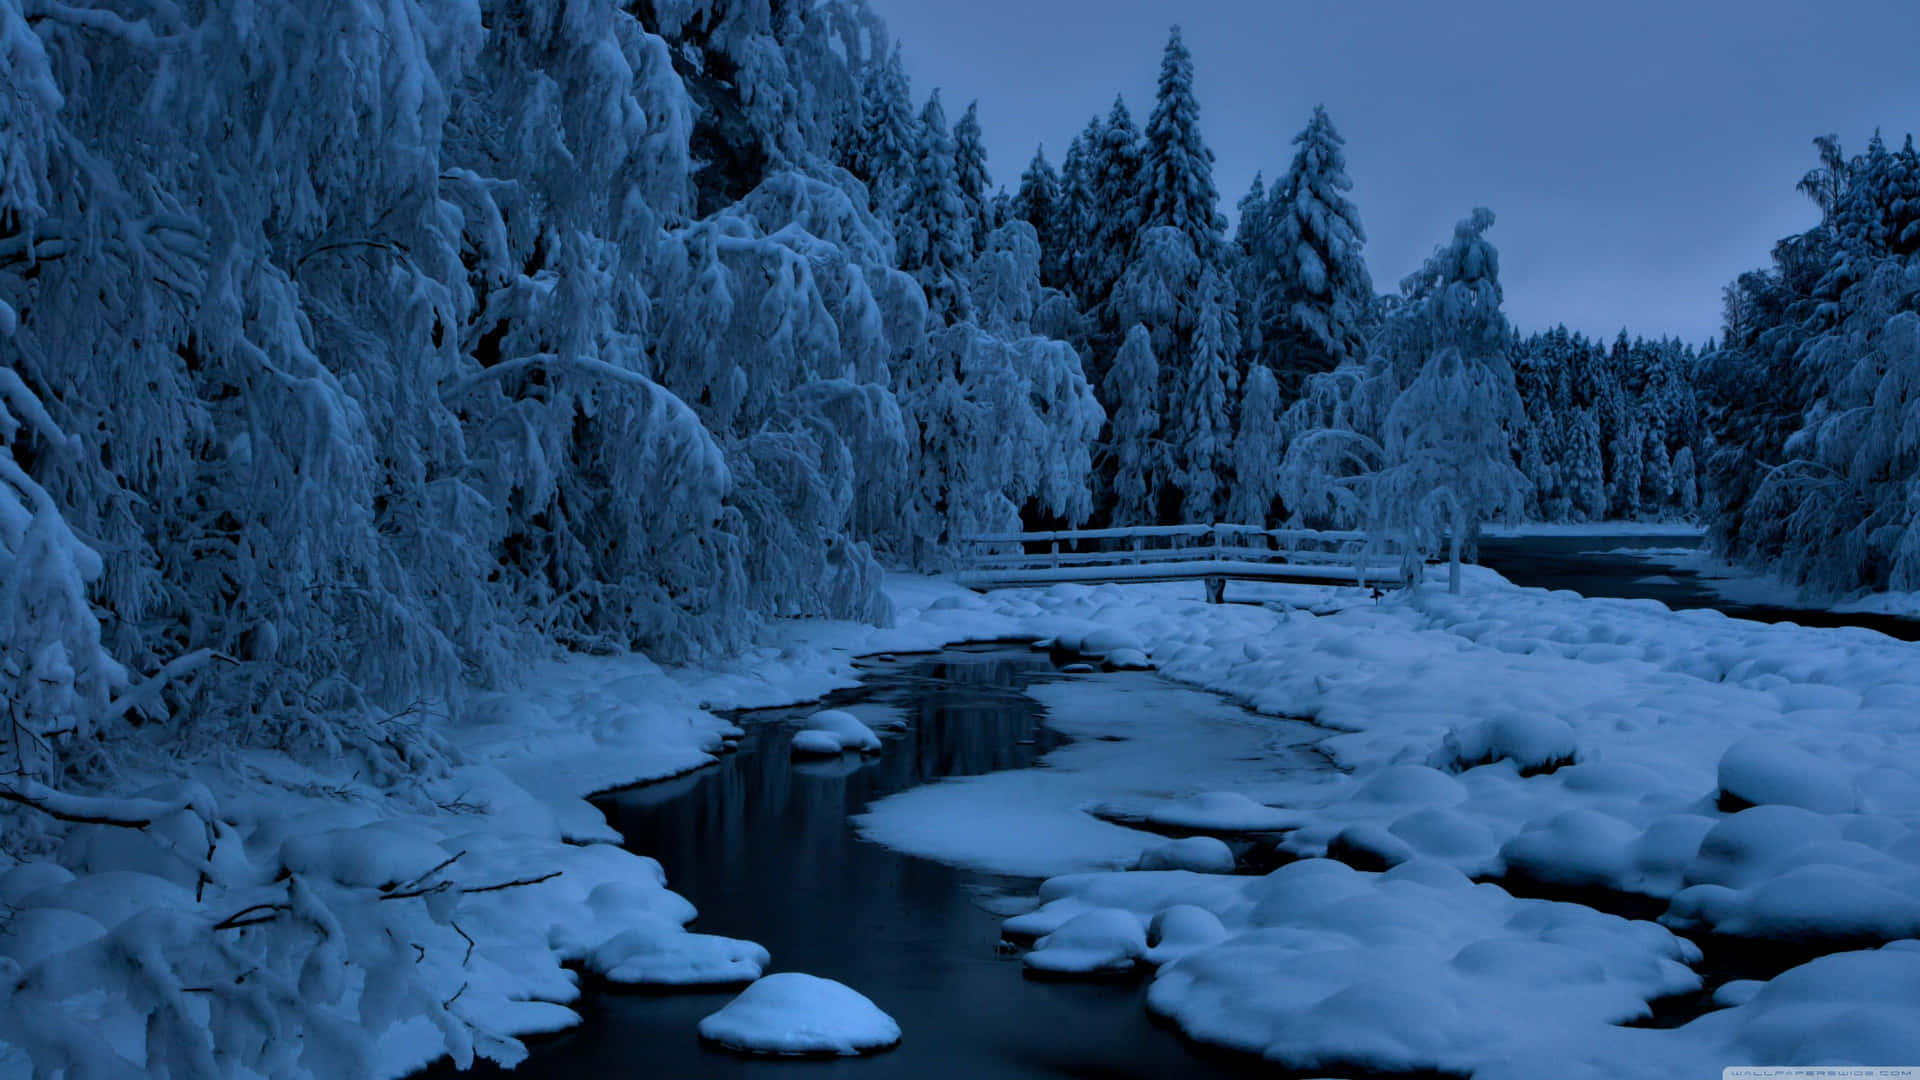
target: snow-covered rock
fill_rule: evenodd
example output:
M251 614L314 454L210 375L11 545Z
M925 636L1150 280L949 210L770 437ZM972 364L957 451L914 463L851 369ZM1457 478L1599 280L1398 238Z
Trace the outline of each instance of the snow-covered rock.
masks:
M1150 849L1141 855L1138 866L1139 870L1187 870L1205 873L1231 873L1235 866L1233 851L1222 841L1212 836L1198 836L1173 840Z
M1267 806L1237 792L1205 792L1182 799L1154 803L1140 815L1146 820L1161 826L1229 832L1251 832L1278 831L1296 826L1304 820L1304 815L1294 811Z
M780 973L763 977L749 986L725 1006L701 1020L697 1029L702 1038L730 1049L750 1053L786 1055L858 1055L892 1047L901 1040L901 1030L896 1022L865 996L839 982L798 973Z
M712 935L690 933L671 920L649 919L617 935L593 950L587 957L586 967L611 982L626 985L687 986L747 983L759 978L770 959L768 952L756 943Z
M1859 800L1850 772L1827 759L1812 754L1780 738L1757 734L1736 742L1722 756L1717 770L1720 790L1749 805L1788 805L1828 814L1849 813L1857 809Z
M795 733L790 742L790 752L797 756L818 756L839 755L845 751L841 738L836 734L830 731L808 729Z
M1022 962L1029 973L1048 975L1110 975L1133 971L1147 952L1146 934L1139 918L1129 911L1102 907L1079 914L1039 940Z
M804 722L803 731L829 733L837 739L841 749L865 752L880 750L882 743L874 731L852 714L842 710L823 710L812 714Z
M1523 775L1550 772L1576 760L1578 753L1576 738L1570 726L1556 717L1541 714L1509 713L1467 727L1453 730L1445 737L1436 764L1455 771L1497 761L1512 761Z
M1231 935L1214 912L1194 905L1176 904L1155 913L1148 927L1146 960L1157 965L1167 963L1226 939Z

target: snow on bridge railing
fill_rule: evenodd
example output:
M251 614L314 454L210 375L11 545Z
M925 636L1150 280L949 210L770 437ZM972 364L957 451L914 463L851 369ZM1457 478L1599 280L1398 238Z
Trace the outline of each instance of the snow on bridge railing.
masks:
M1220 523L985 534L963 538L966 566L959 580L976 588L1079 582L1203 579L1207 582L1209 599L1219 600L1226 578L1315 584L1406 585L1411 574L1397 542L1372 543L1365 532L1261 528L1257 526Z

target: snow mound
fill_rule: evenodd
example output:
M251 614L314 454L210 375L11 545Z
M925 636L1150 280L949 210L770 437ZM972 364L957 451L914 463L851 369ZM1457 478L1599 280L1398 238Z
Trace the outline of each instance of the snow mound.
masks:
M768 952L756 943L712 935L690 933L670 920L654 918L621 933L594 949L586 959L587 968L611 982L624 985L670 986L700 986L751 982L759 978L770 959Z
M1110 660L1119 653L1126 652L1136 653L1144 657L1147 653L1147 647L1137 635L1126 629L1109 627L1094 630L1081 636L1063 635L1057 640L1060 645L1084 656Z
M1828 814L1849 813L1857 809L1859 799L1850 772L1780 739L1757 734L1734 743L1722 756L1717 770L1721 792L1751 806L1788 805Z
M1153 665L1147 654L1142 650L1135 648L1120 648L1106 655L1105 663L1114 668L1122 670L1151 670Z
M385 887L412 882L444 862L452 854L440 842L437 834L422 826L396 822L377 822L354 828L328 830L290 838L280 848L280 862L291 872L330 879L343 885Z
M900 1026L865 996L838 982L799 973L780 973L760 978L718 1011L701 1020L697 1029L702 1038L736 1051L762 1054L851 1056L888 1048L901 1041Z
M1520 833L1503 846L1500 853L1510 871L1540 882L1559 885L1621 888L1630 877L1628 869L1633 864L1633 849L1641 833L1627 822L1591 810L1577 809L1561 813Z
M1542 1039L1595 1040L1625 1021L1647 1015L1652 998L1696 990L1701 981L1686 965L1699 951L1656 924L1630 921L1572 904L1516 899L1494 885L1477 885L1445 865L1421 859L1382 874L1361 873L1329 860L1308 860L1283 867L1246 887L1252 910L1222 921L1234 936L1163 966L1149 991L1149 1007L1196 1040L1257 1054L1288 1069L1351 1067L1391 1072L1432 1070L1469 1074L1504 1061L1522 1060Z
M1456 778L1434 768L1411 764L1390 765L1370 775L1352 795L1353 801L1395 804L1424 804L1438 806L1452 805L1467 800L1467 791Z
M1233 852L1223 841L1211 836L1199 836L1174 840L1150 849L1141 855L1138 866L1139 870L1186 870L1204 873L1231 873L1236 865Z
M1183 799L1151 804L1138 815L1144 820L1159 826L1229 832L1257 832L1285 830L1300 825L1306 817L1298 812L1267 806L1236 792L1206 792Z
M1155 913L1148 928L1147 939L1149 947L1146 956L1150 963L1164 964L1224 940L1231 935L1214 912L1194 905L1177 904Z
M1111 908L1100 908L1077 915L1049 934L1041 938L1024 959L1025 970L1031 974L1097 976L1132 972L1147 954L1147 944L1145 932L1138 917L1128 911Z
M1446 736L1436 759L1437 765L1450 771L1460 771L1502 760L1513 762L1523 776L1550 773L1575 761L1578 753L1574 731L1563 721L1551 716L1532 714L1506 714L1463 729L1455 729Z
M1877 950L1841 953L1821 957L1778 976L1753 993L1747 1003L1708 1018L1732 1028L1731 1044L1738 1057L1779 1066L1809 1066L1860 1062L1887 1063L1920 1061L1920 1027L1912 1020L1920 1011L1920 951L1891 946Z
M864 723L850 713L840 710L824 710L811 714L804 723L804 731L828 733L835 737L842 749L865 752L880 750L881 742L877 734Z
M790 744L791 753L797 756L822 756L839 755L845 751L840 738L832 732L808 729L795 733Z
M1416 852L1410 844L1387 829L1374 824L1364 823L1344 827L1327 844L1327 857L1361 870L1385 870L1415 858Z
M1012 939L1034 938L1052 933L1083 913L1104 909L1129 911L1141 926L1148 925L1156 914L1179 904L1206 909L1224 921L1245 912L1249 905L1247 889L1257 878L1199 874L1188 871L1125 871L1066 875L1045 880L1038 895L1043 904L1035 910L1008 918L1003 923L1003 934Z

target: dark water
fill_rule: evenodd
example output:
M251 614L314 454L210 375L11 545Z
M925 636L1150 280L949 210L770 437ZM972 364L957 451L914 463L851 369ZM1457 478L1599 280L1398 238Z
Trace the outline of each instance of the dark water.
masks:
M1789 622L1812 627L1864 627L1906 641L1920 640L1920 620L1865 613L1845 613L1732 603L1712 591L1693 571L1613 552L1620 549L1697 547L1700 542L1696 537L1652 536L1532 536L1515 538L1486 538L1480 542L1480 562L1519 585L1571 590L1590 597L1650 598L1676 609L1716 609L1734 617L1772 623ZM1654 577L1672 578L1672 582L1646 581Z
M521 1077L860 1078L1141 1078L1276 1075L1243 1062L1190 1048L1172 1031L1148 1022L1142 984L1039 983L1023 979L1019 957L998 951L1000 918L976 902L995 893L1032 896L1037 881L977 874L897 853L857 838L847 820L875 799L942 777L1027 767L1062 738L1045 726L1042 708L1020 691L1037 680L1060 678L1046 658L1013 646L957 650L875 670L864 687L830 703L883 702L902 709L912 725L904 734L887 735L880 755L814 764L789 759L793 721L822 706L742 716L748 734L735 754L697 774L608 796L599 802L632 850L660 860L672 887L700 908L694 930L756 940L772 953L771 971L800 971L841 981L867 995L902 1024L902 1046L876 1057L822 1061L751 1059L705 1048L696 1037L696 1023L731 999L732 992L655 995L590 988L581 1028L533 1046L531 1059L509 1075L482 1068L480 1074Z

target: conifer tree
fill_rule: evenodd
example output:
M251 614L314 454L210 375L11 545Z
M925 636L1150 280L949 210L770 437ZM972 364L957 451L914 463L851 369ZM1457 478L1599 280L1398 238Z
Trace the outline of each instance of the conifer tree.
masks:
M1373 299L1373 285L1362 258L1364 235L1357 209L1346 195L1353 185L1345 170L1344 144L1323 107L1316 107L1308 126L1295 139L1296 153L1288 173L1273 186L1254 246L1259 278L1255 315L1259 337L1258 356L1282 374L1300 378L1362 356L1365 349L1363 330Z
M955 155L955 181L965 208L969 224L968 247L970 255L982 249L987 233L993 230L991 206L987 193L991 183L987 168L987 158L978 117L978 102L971 102L954 129Z
M1266 527L1270 522L1274 501L1278 493L1278 475L1284 449L1284 437L1281 425L1279 387L1270 370L1263 365L1255 364L1247 372L1239 405L1238 425L1233 446L1233 482L1226 515L1229 521Z
M1255 351L1259 338L1255 307L1260 292L1262 275L1257 236L1263 228L1267 205L1267 188L1263 173L1257 171L1250 187L1235 206L1237 215L1230 260L1230 279L1236 291L1236 310L1240 327L1243 367Z
M912 272L927 293L930 317L949 323L964 318L969 308L964 275L970 260L970 219L954 173L955 149L937 88L929 97L920 118L912 184L900 212L897 231L898 259L901 269Z
M1117 97L1090 153L1090 225L1088 230L1082 300L1087 307L1096 309L1107 303L1115 286L1126 268L1141 229L1142 218L1141 185L1144 168L1140 135L1122 98ZM1110 341L1118 338L1118 326L1109 319L1102 329Z
M1064 209L1061 178L1047 158L1043 146L1036 149L1035 155L1021 178L1020 184L1010 206L1011 217L1026 221L1033 226L1041 249L1042 282L1049 287L1062 288L1063 283L1059 276L1058 254L1061 239L1056 232Z
M1096 151L1101 138L1102 120L1096 115L1071 142L1061 167L1061 194L1053 230L1056 248L1050 255L1055 264L1053 272L1059 287L1068 292L1082 310L1090 310L1094 304L1089 283L1095 258L1093 250L1097 200Z
M1129 330L1102 387L1110 416L1108 450L1114 472L1112 522L1117 525L1156 524L1155 498L1161 474L1160 415L1158 411L1160 372L1147 329L1136 324Z
M918 143L917 125L913 116L909 84L899 46L895 45L885 60L867 65L862 79L859 103L860 123L850 137L844 163L848 170L868 186L871 208L889 218L911 182Z
M1213 177L1213 153L1205 144L1199 128L1199 106L1193 90L1193 61L1176 25L1170 32L1159 76L1156 104L1145 131L1145 178L1141 227L1169 226L1184 232L1201 261L1211 264L1221 257L1224 225L1217 208L1218 196Z
M1205 269L1198 287L1199 301L1190 353L1179 375L1180 381L1168 439L1177 475L1182 518L1188 523L1209 523L1218 519L1226 501L1233 436L1230 408L1238 387L1234 358L1238 334L1229 287L1218 268Z

